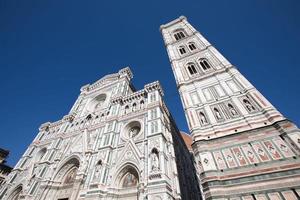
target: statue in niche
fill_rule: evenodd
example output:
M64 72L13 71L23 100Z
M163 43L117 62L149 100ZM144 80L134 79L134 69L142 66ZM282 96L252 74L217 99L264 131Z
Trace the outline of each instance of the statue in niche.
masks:
M156 171L159 170L159 163L158 152L153 150L151 154L151 164L152 162L151 169L152 171Z
M208 123L206 118L204 114L205 113L200 112L200 120L201 124L207 124Z
M216 108L214 108L214 111L216 119L218 120L222 119L222 117L218 109Z
M100 160L99 160L95 167L94 180L101 178L100 177L102 165L102 161Z
M237 112L234 107L230 104L228 104L228 107L230 112L232 116L236 116L237 114Z
M249 112L256 110L254 106L246 99L243 100L244 104Z
M136 104L135 102L132 106L132 111L136 111Z
M144 103L143 99L140 103L140 109L143 109L144 107Z
M125 176L123 182L123 187L132 187L137 185L138 181L136 177L130 172L128 172Z

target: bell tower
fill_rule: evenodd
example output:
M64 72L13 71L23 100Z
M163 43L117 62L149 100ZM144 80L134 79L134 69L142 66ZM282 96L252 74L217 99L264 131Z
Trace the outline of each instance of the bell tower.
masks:
M300 135L299 129L282 115L239 71L187 21L186 17L181 17L161 26L160 28L169 57L183 106L191 135L193 139L193 149L197 166L199 178L205 199L298 199L300 192L300 163L299 159ZM287 174L293 174L292 180Z

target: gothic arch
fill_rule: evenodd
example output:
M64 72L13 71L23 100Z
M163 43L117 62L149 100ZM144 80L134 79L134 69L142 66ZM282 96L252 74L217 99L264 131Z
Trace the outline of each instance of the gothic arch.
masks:
M21 193L22 193L23 189L23 185L21 184L20 184L16 186L10 193L8 197L8 200L18 200Z
M118 188L135 187L137 187L141 179L141 175L140 175L138 167L134 164L130 162L127 162L120 167L115 174L117 174L113 181L114 185ZM131 181L133 182L128 182Z
M78 170L80 166L80 160L81 160L79 156L77 155L73 155L67 158L60 162L62 163L57 168L58 170L54 173L53 180L54 180L58 182L62 182L67 174L68 173L69 173L75 166Z

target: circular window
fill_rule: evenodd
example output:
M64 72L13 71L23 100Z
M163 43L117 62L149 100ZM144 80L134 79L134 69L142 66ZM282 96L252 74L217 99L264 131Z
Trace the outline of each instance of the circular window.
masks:
M123 137L124 135L126 139L128 139L136 137L141 131L142 127L140 122L138 121L133 121L129 123L125 126L125 127L123 131Z
M96 110L100 108L101 108L104 103L106 99L106 95L105 94L101 94L96 97L95 98L95 104L94 102L95 106L94 109Z
M92 99L88 106L87 111L92 112L96 111L97 110L101 109L105 102L107 96L105 95L107 94L101 94Z
M128 138L132 138L136 136L136 134L137 136L140 131L140 127L139 126L135 126L131 128L130 128L128 136L130 137Z

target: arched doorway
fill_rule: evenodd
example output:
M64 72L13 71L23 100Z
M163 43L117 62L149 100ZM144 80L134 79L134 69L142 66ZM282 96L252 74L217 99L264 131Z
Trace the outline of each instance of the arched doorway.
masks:
M57 174L55 178L55 182L56 180L59 184L59 185L56 192L55 199L64 200L68 200L74 198L74 194L76 196L78 192L76 188L75 189L76 177L79 167L79 162L76 158L72 158L63 165Z

